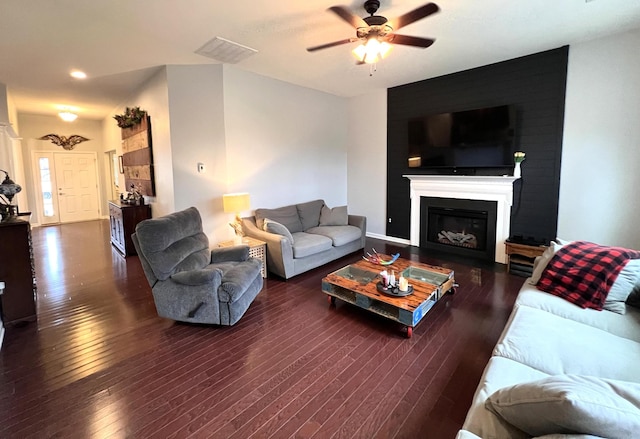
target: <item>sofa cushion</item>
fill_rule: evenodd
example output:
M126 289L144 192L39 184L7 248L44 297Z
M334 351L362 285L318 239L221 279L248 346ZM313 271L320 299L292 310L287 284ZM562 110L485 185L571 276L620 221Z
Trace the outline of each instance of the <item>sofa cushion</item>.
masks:
M602 309L607 295L614 281L628 260L640 258L640 252L633 250L617 247L608 247L584 241L577 241L566 245L557 251L543 272L536 286L541 290L561 297L584 308Z
M610 438L633 438L640 430L640 384L622 381L602 379L592 376L570 375L560 375L545 378L535 381L518 384L498 390L487 399L486 407L493 412L521 430L533 436L557 433L585 433Z
M279 223L268 218L264 218L263 225L264 231L271 233L277 234L283 236L292 244L294 241L293 237L290 231L283 225Z
M493 355L505 357L537 369L550 375L567 374L593 375L605 378L629 381L639 381L640 374L637 368L628 365L640 364L640 343L614 335L602 330L537 309L526 306L518 305L510 317L506 330L494 349ZM624 359L624 361L617 361L613 359Z
M312 228L306 231L307 233L325 236L331 239L333 246L339 246L361 239L362 231L358 227L347 225L345 226L321 226Z
M322 226L344 226L348 224L348 213L347 206L340 206L331 208L324 206L321 211L319 225Z
M320 214L324 204L324 200L309 201L311 202L301 203L296 205L302 226L304 232L305 231L310 228L318 226L320 221Z
M608 332L614 335L640 342L640 310L630 307L627 312L623 315L607 311L599 311L592 309L583 309L559 297L540 291L533 286L525 283L522 288L516 300L516 305L523 305L549 312L555 315L591 326Z
M293 245L293 254L294 258L302 258L308 256L330 249L332 246L332 240L324 236L302 232L293 233L294 244Z
M264 219L268 218L285 226L292 233L303 231L303 227L298 214L298 211L295 205L292 205L274 209L264 209L260 208L255 210L256 223L259 229L264 230Z

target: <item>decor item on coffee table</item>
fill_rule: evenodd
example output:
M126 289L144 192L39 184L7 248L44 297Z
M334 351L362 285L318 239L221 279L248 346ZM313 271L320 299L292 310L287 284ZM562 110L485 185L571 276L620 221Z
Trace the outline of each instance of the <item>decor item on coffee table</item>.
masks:
M381 291L378 285L381 279L379 275L380 269L379 265L366 260L362 260L327 275L322 281L322 291L326 294L331 305L335 305L336 298L374 313L403 324L408 338L412 336L413 329L429 311L438 300L456 287L453 270L412 261L399 257L394 263L383 268L389 273L393 272L408 280L413 290L412 294L400 297L394 297ZM380 255L386 259L387 255Z
M272 209L255 209L255 216L242 218L243 229L246 235L266 242L268 267L269 271L283 278L287 279L364 248L366 237L366 217L348 214L346 205L330 208L321 199Z
M143 221L138 224L132 238L151 289L158 314L163 317L186 322L225 325L233 325L241 318L262 288L261 260L249 256L249 247L244 245L210 250L208 238L203 232L201 216L195 206L163 217Z

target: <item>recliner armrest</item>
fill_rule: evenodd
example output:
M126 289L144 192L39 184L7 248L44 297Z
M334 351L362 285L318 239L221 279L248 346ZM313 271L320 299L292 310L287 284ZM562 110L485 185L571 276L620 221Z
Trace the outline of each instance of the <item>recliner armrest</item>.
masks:
M246 261L249 257L249 249L250 249L248 245L235 245L237 246L227 247L215 248L211 250L211 263L228 262Z
M209 266L203 269L192 270L179 272L171 276L170 279L179 284L190 286L198 286L207 284L211 284L215 287L221 284L222 277L222 273L220 269Z
M221 287L218 291L219 300L222 302L235 302L246 291L256 278L261 276L260 272L262 265L262 261L256 258L250 258L250 259L226 270L223 275Z

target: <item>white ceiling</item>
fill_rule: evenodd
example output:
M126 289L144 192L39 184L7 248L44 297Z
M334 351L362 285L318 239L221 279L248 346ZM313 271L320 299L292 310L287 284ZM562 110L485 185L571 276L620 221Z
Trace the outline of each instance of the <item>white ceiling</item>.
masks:
M404 27L399 33L437 39L428 49L396 46L371 77L369 66L357 66L350 51L356 43L308 54L305 48L354 36L355 30L326 9L341 2L333 0L233 0L0 0L0 82L8 86L19 112L54 115L62 106L74 107L83 118L101 119L119 105L160 66L170 64L204 64L217 62L194 52L211 39L218 36L255 49L258 53L236 64L238 68L341 96L355 96L377 89L391 87L629 30L640 28L640 0L436 0L441 12ZM426 0L381 0L379 14L391 19L423 5ZM345 6L364 18L363 0L351 0ZM69 78L70 69L81 69L90 76L81 82Z

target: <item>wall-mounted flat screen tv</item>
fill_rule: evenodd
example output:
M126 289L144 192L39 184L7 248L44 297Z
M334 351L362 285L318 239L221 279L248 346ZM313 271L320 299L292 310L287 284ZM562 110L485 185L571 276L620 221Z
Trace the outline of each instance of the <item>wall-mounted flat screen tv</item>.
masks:
M432 114L408 120L408 166L414 168L470 168L509 167L513 166L513 147L515 136L515 108L511 104L449 113Z

